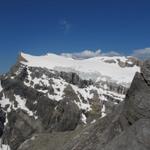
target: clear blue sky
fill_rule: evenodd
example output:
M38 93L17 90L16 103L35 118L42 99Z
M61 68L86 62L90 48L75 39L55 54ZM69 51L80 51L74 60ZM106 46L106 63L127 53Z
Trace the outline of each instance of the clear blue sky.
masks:
M150 0L0 0L0 73L6 72L12 64L14 64L19 51L23 50L28 53L39 55L49 52L54 52L56 53L81 51L85 49L91 49L95 50L99 48L106 52L112 50L129 55L135 49L150 47Z

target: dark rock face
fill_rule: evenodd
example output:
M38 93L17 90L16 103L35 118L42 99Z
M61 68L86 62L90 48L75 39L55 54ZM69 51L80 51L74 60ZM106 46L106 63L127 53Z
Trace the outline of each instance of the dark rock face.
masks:
M150 61L148 60L147 60L143 63L143 67L141 68L141 72L143 76L143 77L149 86L150 84Z
M64 72L60 72L60 77L62 77L65 81L74 85L78 85L78 87L83 88L93 84L92 80L82 80L77 74L72 72L68 73Z
M118 59L117 62L118 60L118 65L123 68L126 67L131 67L135 66L133 65L142 66L142 62L136 58L134 57L128 57L128 59L124 62L122 62L122 61Z
M53 113L52 118L50 124L52 129L58 131L65 131L74 130L76 127L79 121L80 117L80 111L76 104L73 102L69 102L66 100L62 100L62 102L61 100L55 109L55 111Z
M4 130L4 125L6 118L6 114L1 108L0 110L0 139L2 137Z
M149 100L150 94L150 88L145 80L142 75L143 74L137 73L136 72L135 78L134 78L130 88L126 96L125 105L125 113L126 117L130 123L134 123L136 121L141 118L150 118L150 98Z
M20 144L21 143L23 142L35 132L39 132L43 130L42 127L41 122L37 121L39 120L36 121L32 118L30 117L24 112L20 110L16 111L18 112L12 111L14 112L9 113L8 118L9 122L7 127L6 130L5 136L9 137L9 143L11 143L11 149L17 149Z
M121 133L121 134L113 139L104 149L105 150L137 150L149 150L150 148L150 120L148 119L141 119L139 120L132 125L134 126L129 127L126 131Z
M123 105L121 104L116 108L112 114L110 114L110 115L98 120L97 121L96 123L92 124L84 129L83 130L81 133L67 142L61 150L68 150L72 149L81 150L99 150L104 148L113 138L121 133L124 129L123 125L122 127L122 122L120 118L120 117L122 110Z

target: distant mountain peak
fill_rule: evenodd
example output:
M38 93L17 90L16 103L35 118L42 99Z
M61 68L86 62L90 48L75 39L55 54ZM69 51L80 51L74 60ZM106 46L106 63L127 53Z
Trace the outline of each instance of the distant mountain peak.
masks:
M20 52L18 56L18 62L28 62L26 58L24 57L25 53L21 52Z
M130 83L136 71L140 71L138 64L136 60L130 57L120 56L114 56L110 57L106 56L99 56L91 58L85 59L75 59L68 57L51 53L49 53L45 55L39 56L35 56L23 53L21 53L19 58L19 62L25 65L32 67L37 67L46 68L52 70L59 71L72 72L76 73L83 79L88 79L97 80L97 78L102 77L104 76L120 83Z

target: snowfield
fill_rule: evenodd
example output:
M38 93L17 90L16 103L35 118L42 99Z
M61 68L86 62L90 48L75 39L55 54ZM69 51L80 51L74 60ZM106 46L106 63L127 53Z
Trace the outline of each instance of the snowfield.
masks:
M138 66L128 67L120 67L118 64L118 60L122 62L128 61L127 60L127 58L123 56L113 56L115 57L102 56L86 59L79 60L59 55L53 54L49 54L42 56L33 56L28 54L22 53L21 52L21 56L27 61L22 61L21 63L28 66L33 67L40 67L49 69L53 70L69 72L74 72L78 74L82 79L91 79L95 81L102 79L115 81L117 83L124 83L126 84L131 83L132 80L134 76L137 71L139 72L140 70ZM113 63L109 63L105 61L110 61L108 60L113 61ZM129 62L130 65L133 62Z

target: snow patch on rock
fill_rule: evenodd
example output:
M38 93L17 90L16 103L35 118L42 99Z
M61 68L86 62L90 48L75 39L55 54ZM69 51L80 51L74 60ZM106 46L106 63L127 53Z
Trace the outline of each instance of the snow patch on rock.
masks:
M3 89L1 84L1 80L0 83L0 93Z
M87 119L84 113L82 113L81 116L81 121L85 124L87 124L87 120L86 122Z
M6 108L4 107L9 106L7 109L7 112L10 112L11 110L11 106L12 106L14 102L12 102L8 99L10 98L5 97L4 93L2 97L0 100L0 104L2 108Z
M101 111L102 114L101 117L102 118L106 116L106 109L104 104Z
M2 147L1 145L0 150L11 150L9 146L9 145L2 144Z
M15 110L19 109L19 108L27 112L29 116L33 116L34 115L33 112L28 109L26 105L26 99L22 98L18 95L13 95L15 96L15 100L16 100L18 104L17 103L17 107L14 107Z
M66 88L67 84L64 80L60 78L61 79L52 78L51 79L53 82L52 86L54 90L54 94L52 94L48 93L48 97L53 100L59 101L63 99L64 93L64 89Z

